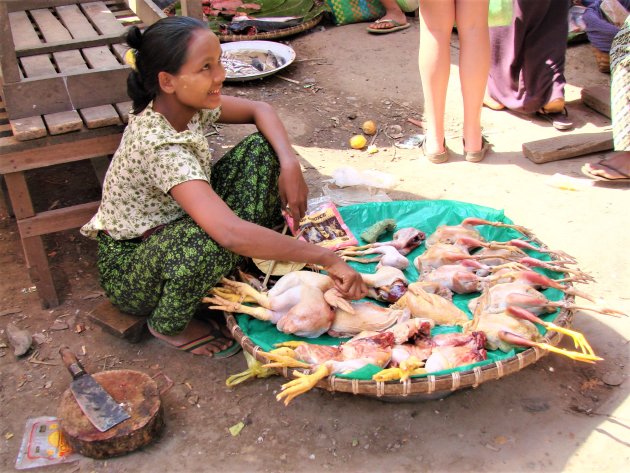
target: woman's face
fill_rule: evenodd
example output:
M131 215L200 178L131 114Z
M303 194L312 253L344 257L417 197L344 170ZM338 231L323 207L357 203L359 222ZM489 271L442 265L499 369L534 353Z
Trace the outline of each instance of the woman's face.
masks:
M178 73L174 77L175 94L180 102L185 105L197 109L212 109L218 107L222 101L220 93L225 77L225 70L221 62L221 48L218 38L208 30L202 29L196 29L191 36L187 51L187 59Z

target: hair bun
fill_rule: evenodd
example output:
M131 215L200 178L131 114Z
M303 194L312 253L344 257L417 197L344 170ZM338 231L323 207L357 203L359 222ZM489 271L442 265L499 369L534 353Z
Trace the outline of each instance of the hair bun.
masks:
M136 26L129 27L126 37L126 41L129 46L134 49L139 50L141 49L142 43L143 35L140 29Z

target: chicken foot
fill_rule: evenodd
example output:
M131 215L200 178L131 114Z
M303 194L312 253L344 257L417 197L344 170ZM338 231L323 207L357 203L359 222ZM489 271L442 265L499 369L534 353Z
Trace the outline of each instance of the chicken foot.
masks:
M550 344L541 342L535 342L516 334L502 330L499 333L499 338L508 343L515 346L532 347L537 347L547 351L563 355L575 360L590 363L603 360L603 359L597 356L568 350L556 347Z
M280 393L275 396L278 401L283 401L286 407L295 398L300 395L307 392L316 386L319 381L326 378L330 375L330 370L326 363L318 367L313 373L308 374L298 371L294 371L293 374L296 378L282 385Z
M426 374L426 369L424 369L424 362L413 356L411 356L400 363L398 367L388 368L382 370L372 376L373 381L382 382L397 380L403 382L415 375Z
M547 322L541 319L534 314L520 307L508 306L506 311L509 315L536 323L543 326L548 330L554 331L571 337L574 343L575 348L579 348L583 354L595 355L590 345L585 338L584 335L576 331L556 325L552 322Z

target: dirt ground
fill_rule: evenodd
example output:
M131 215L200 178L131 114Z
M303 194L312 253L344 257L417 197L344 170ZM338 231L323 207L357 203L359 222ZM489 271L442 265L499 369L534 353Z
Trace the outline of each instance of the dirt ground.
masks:
M0 221L0 329L10 322L44 337L36 356L16 359L9 348L0 348L0 472L13 470L27 418L56 414L57 401L71 379L56 354L60 344L69 344L80 356L89 372L125 368L169 376L176 384L162 396L167 428L158 442L133 454L105 461L83 458L72 464L47 467L50 472L254 471L258 472L365 471L544 471L627 471L630 449L630 404L627 399L628 320L579 311L573 327L585 333L594 349L605 360L594 365L582 364L557 356L546 356L534 365L505 378L457 392L441 400L390 403L364 397L314 390L285 407L273 399L283 380L278 377L252 381L230 390L224 385L225 378L246 368L242 354L226 360L210 360L172 351L148 336L136 345L101 332L86 316L102 298L95 267L95 245L72 230L47 238L47 246L62 304L51 310L42 310L27 273L14 220L3 209ZM433 165L420 158L420 151L397 149L384 132L376 137L377 155L348 149L347 142L365 119L375 120L383 130L398 124L406 137L421 132L407 118L421 119L422 96L417 68L418 22L414 28L392 35L368 36L364 24L335 27L327 24L287 41L297 52L297 61L280 74L296 83L274 76L260 81L226 85L225 93L269 101L277 106L301 157L313 196L320 195L325 180L341 165L392 173L401 180L390 196L395 199L455 199L501 209L514 221L529 228L551 248L560 248L579 259L579 266L598 280L584 289L605 299L608 304L630 314L628 247L630 194L627 185L600 184L577 191L560 190L545 183L555 172L579 178L582 164L603 157L594 155L537 165L522 156L521 143L560 135L547 123L483 109L483 123L495 151L481 164L466 163L460 153L447 164ZM581 87L608 84L609 76L598 72L589 44L570 46L567 57L567 106L580 134L609 128L609 121L580 103ZM32 183L41 187L36 204L43 209L96 198L99 188L84 162L32 174ZM452 42L453 64L448 100L448 146L461 153L461 106L457 64L458 42L455 34ZM232 127L211 138L219 155L249 129ZM241 421L246 424L239 436L232 437L227 429ZM75 332L78 323L86 330Z

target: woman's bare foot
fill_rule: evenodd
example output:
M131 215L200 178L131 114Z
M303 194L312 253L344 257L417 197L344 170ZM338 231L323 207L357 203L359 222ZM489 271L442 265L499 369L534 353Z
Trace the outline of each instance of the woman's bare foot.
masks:
M206 322L195 319L192 319L184 330L177 335L169 336L160 333L156 331L149 325L149 330L153 336L166 343L174 348L192 353L196 355L211 356L232 346L234 342L229 333L226 326L222 328L216 321L212 320Z
M605 179L613 181L622 179L626 180L630 178L630 152L628 151L616 153L616 154L597 163L589 163L585 164L583 170L589 175L601 177Z

